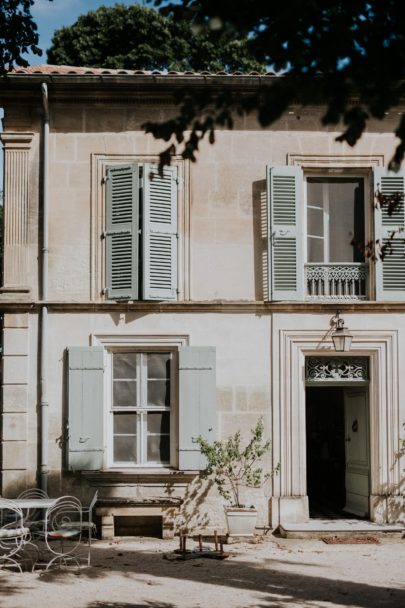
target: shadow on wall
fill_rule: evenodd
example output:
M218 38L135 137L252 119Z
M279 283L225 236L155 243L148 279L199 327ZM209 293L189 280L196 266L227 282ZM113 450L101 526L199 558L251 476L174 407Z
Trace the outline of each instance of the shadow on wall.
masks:
M260 301L269 299L268 271L267 248L267 198L266 179L253 182L252 186L253 216L254 268L255 298Z
M187 486L179 512L176 508L170 509L166 512L174 523L175 532L182 531L186 533L195 532L211 527L216 524L210 518L209 514L205 510L207 506L205 500L213 483L209 480L204 480L197 475ZM168 483L165 488L165 492L169 497L173 496L175 489L174 484Z

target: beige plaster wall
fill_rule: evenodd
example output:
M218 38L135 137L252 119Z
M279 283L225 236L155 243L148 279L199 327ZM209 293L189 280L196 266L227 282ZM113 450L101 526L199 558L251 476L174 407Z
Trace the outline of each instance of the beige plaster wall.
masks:
M285 165L289 154L320 155L381 155L387 164L396 144L390 130L395 124L394 117L373 125L354 148L336 142L337 130L319 130L319 111L308 109L299 114L287 115L270 129L260 129L252 118L238 119L234 131L217 131L215 145L202 144L197 164L190 164L189 198L190 206L189 273L187 279L191 300L229 299L260 300L266 298L265 251L266 165ZM90 106L56 104L51 108L50 163L50 216L49 299L68 301L89 301L91 292L92 251L90 239L101 239L101 235L92 231L91 201L93 196L92 155L133 155L134 161L141 156L156 157L165 144L144 134L140 126L146 119L166 118L169 111L158 111L153 107L132 107L97 104ZM35 293L37 285L36 260L38 179L31 179L32 214L31 221L32 246L30 250L30 279ZM35 143L30 156L34 175L39 171L39 146ZM39 129L37 120L31 125L34 131ZM9 120L6 124L11 131L14 124Z

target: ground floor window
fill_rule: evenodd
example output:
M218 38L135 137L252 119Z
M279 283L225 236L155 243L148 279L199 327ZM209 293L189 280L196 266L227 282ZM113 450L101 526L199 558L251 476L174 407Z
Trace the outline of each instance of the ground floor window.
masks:
M136 465L151 466L170 465L171 422L173 403L173 383L172 379L173 365L171 352L142 352L125 350L111 353L112 367L111 407L110 411L112 444L112 466L132 466Z

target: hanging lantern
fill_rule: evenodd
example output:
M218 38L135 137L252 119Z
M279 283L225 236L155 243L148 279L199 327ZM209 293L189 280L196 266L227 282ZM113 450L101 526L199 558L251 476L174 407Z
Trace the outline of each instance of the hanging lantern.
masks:
M340 318L338 311L335 318L335 329L332 334L332 338L334 345L335 351L340 352L346 351L350 351L353 337L350 333L347 327L344 327L344 320Z

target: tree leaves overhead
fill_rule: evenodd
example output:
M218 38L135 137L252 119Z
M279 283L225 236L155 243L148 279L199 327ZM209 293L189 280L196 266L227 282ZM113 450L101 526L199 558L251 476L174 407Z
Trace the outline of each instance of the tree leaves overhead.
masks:
M4 75L8 71L12 69L14 65L27 67L28 63L22 55L30 51L35 54L42 55L41 49L37 46L39 39L37 31L37 27L31 15L31 8L35 0L0 0L0 75Z
M233 114L255 113L263 126L271 125L294 101L304 104L323 103L326 107L322 120L323 125L344 124L343 132L338 139L354 146L365 130L371 118L383 120L389 110L400 104L405 94L405 24L402 0L309 0L291 0L285 3L268 0L184 0L174 3L151 0L154 5L160 6L161 13L176 20L188 20L199 32L222 32L237 39L247 39L247 51L257 62L277 72L283 71L285 76L267 85L263 84L253 93L243 96L231 96L215 92L205 96L205 103L201 103L199 91L188 90L179 95L180 113L176 120L161 124L148 123L145 128L157 138L172 139L170 152L178 151L180 142L183 156L195 160L199 142L208 134L212 137L213 129L231 120ZM395 134L401 140L391 162L391 169L398 169L404 157L405 147L405 119L401 119ZM180 130L190 130L188 138L178 137Z
M70 65L119 69L168 70L204 70L237 69L244 70L261 69L260 64L249 55L246 40L237 39L225 32L212 30L196 33L192 29L189 22L182 20L175 21L170 17L163 16L152 9L136 5L128 6L118 4L113 7L102 7L79 17L73 25L56 31L52 40L52 45L48 52L48 63L59 65Z

